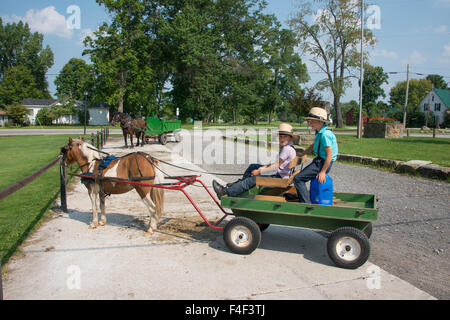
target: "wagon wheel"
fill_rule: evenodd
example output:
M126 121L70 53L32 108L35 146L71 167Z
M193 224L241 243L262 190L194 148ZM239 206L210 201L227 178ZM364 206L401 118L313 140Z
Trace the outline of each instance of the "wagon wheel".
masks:
M248 218L244 217L237 217L228 222L224 229L223 236L225 243L229 249L233 252L238 254L242 254L246 255L251 253L259 246L261 239L261 232L259 226L252 220Z
M338 267L350 269L355 269L361 266L367 261L370 254L370 244L367 235L358 229L351 227L343 227L332 232L327 242L327 249L329 257Z
M257 225L258 225L261 232L265 231L270 225L270 224L261 223L257 223Z
M159 136L159 140L162 145L166 145L167 143L167 136L166 134L162 134Z
M174 135L176 142L178 143L182 141L182 136L179 132L175 132Z
M372 234L373 230L373 228L372 223L369 223L367 227L363 231L366 235L369 240Z

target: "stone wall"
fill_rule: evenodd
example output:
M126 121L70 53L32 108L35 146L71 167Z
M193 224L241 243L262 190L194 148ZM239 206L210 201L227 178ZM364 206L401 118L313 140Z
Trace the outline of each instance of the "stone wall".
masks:
M371 122L373 123L365 123L364 128L364 138L401 138L403 135L403 127L401 124L397 124L379 123Z

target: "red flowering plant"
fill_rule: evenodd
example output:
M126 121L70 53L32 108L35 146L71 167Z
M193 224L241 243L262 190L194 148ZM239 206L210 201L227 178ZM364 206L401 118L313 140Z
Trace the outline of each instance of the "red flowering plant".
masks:
M394 124L397 123L397 120L392 118L384 117L371 117L373 118L369 118L368 121L370 123L390 123Z

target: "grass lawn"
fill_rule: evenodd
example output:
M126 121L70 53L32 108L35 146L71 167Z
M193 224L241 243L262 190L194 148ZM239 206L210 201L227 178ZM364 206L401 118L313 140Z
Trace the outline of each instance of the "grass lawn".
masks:
M20 245L33 231L39 224L43 217L48 216L48 210L59 195L59 165L57 164L33 182L1 201L0 208L0 257L2 264L6 263ZM0 164L0 190L26 177L53 160L59 155L60 148L66 144L69 136L63 135L51 136L22 136L0 137Z
M397 139L369 138L363 138L358 140L356 136L348 135L337 135L338 146L340 154L350 154L403 161L416 160L425 160L446 167L450 167L450 138L412 137L405 137ZM251 135L245 136L253 140L257 139L262 140L267 140L267 135ZM245 135L237 135L237 137L243 138ZM306 144L301 147L308 147Z
M398 139L366 138L358 139L354 136L342 136L337 136L339 153L344 154L350 154L403 161L416 160L423 160L430 161L441 166L450 167L450 138L407 137Z

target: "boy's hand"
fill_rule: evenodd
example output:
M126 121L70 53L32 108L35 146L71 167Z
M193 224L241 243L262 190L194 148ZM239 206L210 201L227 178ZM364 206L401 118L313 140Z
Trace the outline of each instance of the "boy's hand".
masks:
M325 182L326 178L326 173L324 172L319 172L316 177L320 184L323 184Z
M257 170L253 170L251 173L252 176L256 176L261 174L261 170L259 169L255 169Z

